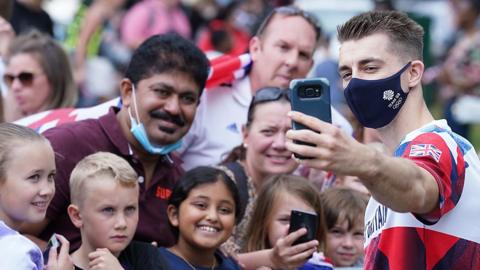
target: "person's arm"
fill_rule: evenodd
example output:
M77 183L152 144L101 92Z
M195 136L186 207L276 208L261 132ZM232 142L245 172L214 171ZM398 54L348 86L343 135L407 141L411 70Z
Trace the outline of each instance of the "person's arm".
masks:
M88 254L89 264L90 269L95 269L102 270L100 269L111 270L122 270L124 269L121 265L117 258L106 248L99 248L95 251Z
M75 70L83 70L86 57L88 44L91 38L97 29L106 21L124 4L126 0L95 0L86 12L84 20L83 20L79 36L78 44L76 46L75 54L74 58L75 62ZM80 71L81 74L84 71Z
M410 160L392 157L385 155L376 150L358 142L335 126L312 117L292 111L291 116L292 120L304 124L313 130L289 130L286 137L290 140L298 140L314 144L316 147L297 144L292 141L287 141L286 146L290 151L315 158L302 160L301 163L314 168L330 171L346 175L358 176L377 201L398 212L410 212L418 214L427 214L437 208L439 197L439 189L436 179L425 169L420 167Z

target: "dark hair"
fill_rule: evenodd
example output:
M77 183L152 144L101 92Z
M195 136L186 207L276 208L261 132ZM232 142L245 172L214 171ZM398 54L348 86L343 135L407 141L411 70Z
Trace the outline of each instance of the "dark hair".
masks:
M378 33L384 33L389 37L391 46L394 51L399 53L403 57L411 57L419 60L423 60L423 40L424 30L420 25L411 19L404 13L397 11L371 11L355 16L342 25L337 27L338 39L341 43L351 40L357 40Z
M290 102L290 89L283 89L276 87L265 87L257 90L250 103L247 115L246 128L249 128L254 119L255 110L258 104L262 104L272 102ZM239 160L245 160L246 150L242 143L241 145L237 146L230 151L227 156L222 162L223 164Z
M148 78L156 74L179 72L183 72L190 75L199 88L199 94L201 94L206 82L209 70L209 62L204 53L188 40L175 33L152 36L142 43L134 52L126 71L125 75L133 84L137 84L140 80Z
M320 39L322 31L317 19L314 15L295 6L291 5L285 6L278 7L272 10L263 21L258 28L256 32L255 36L260 37L264 35L267 31L269 25L275 15L279 15L285 17L299 16L303 18L311 25L315 32L316 36L316 42Z
M324 208L324 214L326 222L327 230L332 229L336 223L347 221L348 230L351 230L359 221L363 222L363 218L368 201L368 196L356 190L348 188L344 188L332 187L321 193L320 197Z
M168 201L168 205L173 205L177 210L180 208L180 204L186 199L191 191L198 186L206 184L213 184L219 181L223 182L229 191L230 191L235 203L235 220L237 224L240 221L241 215L239 214L241 210L239 193L235 182L222 170L217 168L206 166L200 166L186 172L176 184ZM179 233L178 228L171 226L173 232L177 240Z
M37 30L32 30L27 33L17 36L10 45L7 59L7 63L16 55L24 53L32 55L38 62L46 76L51 86L51 91L49 102L47 109L51 109L65 107L73 107L76 103L78 94L74 81L72 68L66 53L62 46L58 43L49 35L42 33Z
M0 2L0 17L3 17L6 21L10 21L11 15L12 14L13 0L3 0L1 1Z

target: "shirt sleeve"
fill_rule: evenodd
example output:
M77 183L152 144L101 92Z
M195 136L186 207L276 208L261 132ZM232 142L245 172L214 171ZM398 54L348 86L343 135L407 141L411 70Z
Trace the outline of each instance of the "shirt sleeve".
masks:
M465 162L462 153L457 145L455 144L453 139L447 143L441 135L437 133L424 133L410 142L401 156L411 160L418 166L424 169L432 175L437 183L439 190L439 198L437 206L432 212L415 216L421 221L429 225L436 223L440 218L454 208L459 200L463 189L465 174Z

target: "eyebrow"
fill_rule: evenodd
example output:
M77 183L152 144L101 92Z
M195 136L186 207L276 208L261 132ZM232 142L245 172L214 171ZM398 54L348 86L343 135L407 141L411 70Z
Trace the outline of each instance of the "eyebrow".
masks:
M176 92L178 91L175 91L176 88L169 84L162 82L158 82L149 86L150 89L153 89L158 87L161 88L165 89L172 92ZM198 94L198 91L196 91L193 89L187 89L184 91L180 91L183 89L179 89L178 94Z
M374 57L371 57L363 59L357 62L361 66L374 62L380 63L384 63L385 61L382 60L382 59ZM350 70L351 68L346 65L343 65L339 67L338 72L341 73L341 72L346 70Z

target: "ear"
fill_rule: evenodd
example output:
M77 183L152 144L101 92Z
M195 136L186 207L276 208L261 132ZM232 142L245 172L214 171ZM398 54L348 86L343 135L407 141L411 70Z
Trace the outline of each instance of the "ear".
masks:
M120 85L120 92L123 106L129 107L131 105L132 101L133 85L131 81L129 79L125 78L121 80Z
M167 215L169 220L172 225L172 226L177 227L179 226L178 211L178 209L173 205L169 204L167 207Z
M246 125L242 125L242 138L243 144L248 144L248 135L249 129Z
M413 60L411 64L411 68L407 70L409 70L409 78L408 85L409 89L413 88L420 84L421 84L422 78L424 71L425 68L423 62L419 60Z
M249 51L253 62L255 62L258 58L259 53L261 49L261 41L259 37L255 36L251 38L249 44Z
M67 212L70 218L70 219L75 226L76 227L80 229L82 227L83 223L83 221L78 206L73 204L70 204L67 209Z

